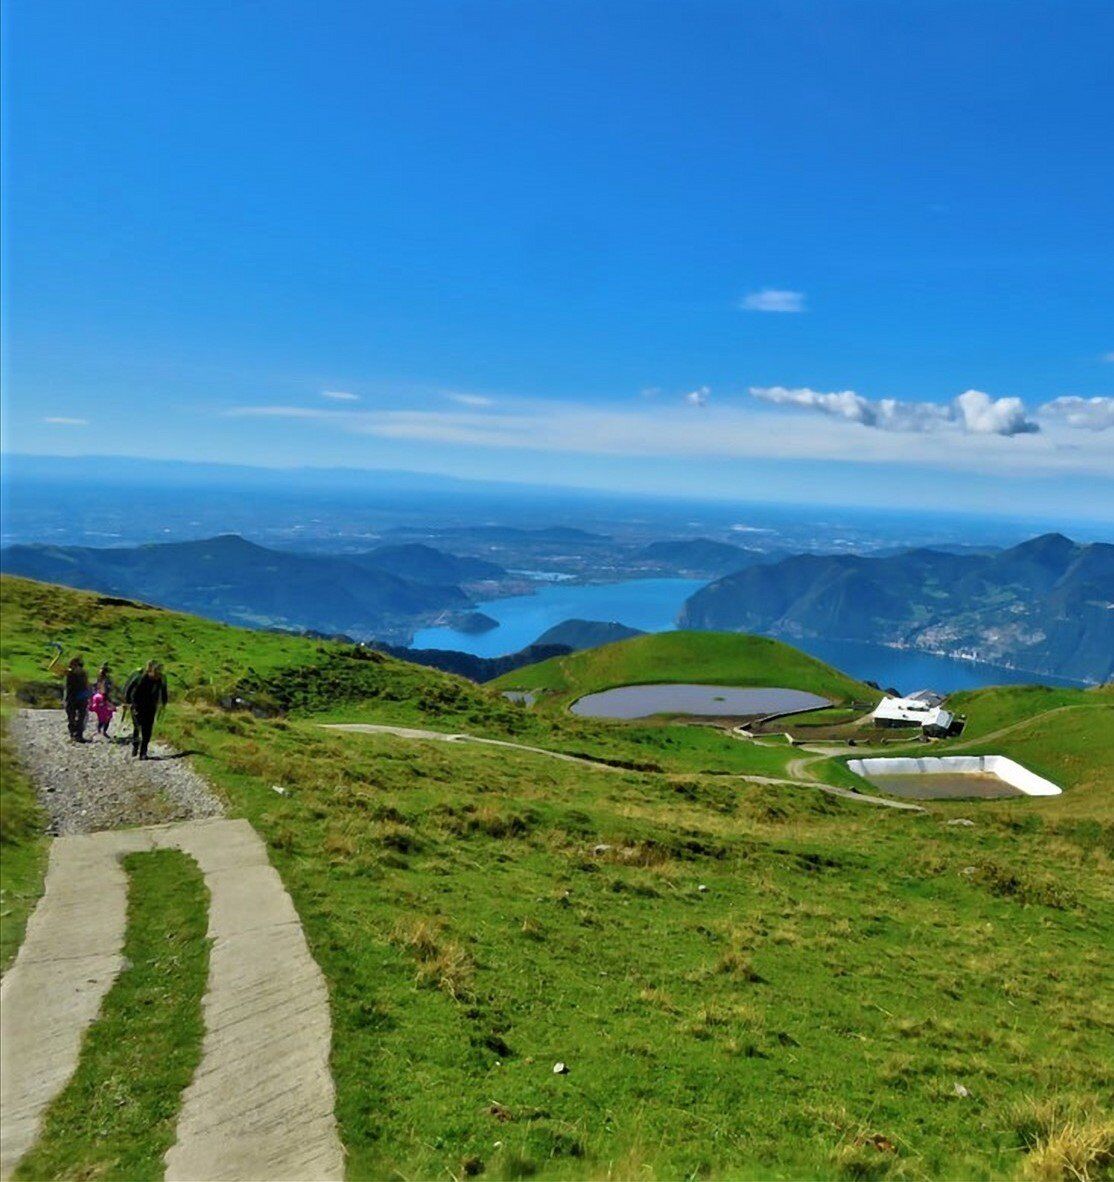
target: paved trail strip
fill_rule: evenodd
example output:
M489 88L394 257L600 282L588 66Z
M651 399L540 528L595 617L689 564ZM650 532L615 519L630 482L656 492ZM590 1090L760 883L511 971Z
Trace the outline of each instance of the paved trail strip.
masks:
M331 1030L325 982L309 951L296 911L259 838L246 820L209 819L58 837L52 844L44 895L28 924L25 940L0 989L0 1107L3 1117L0 1145L0 1177L7 1178L38 1137L46 1109L76 1070L82 1039L121 968L126 925L127 879L120 860L127 854L175 847L197 860L210 895L208 933L212 943L208 983L203 1005L205 1029L201 1063L183 1096L176 1141L166 1155L166 1179L342 1179L345 1163L334 1120L334 1088L329 1069Z

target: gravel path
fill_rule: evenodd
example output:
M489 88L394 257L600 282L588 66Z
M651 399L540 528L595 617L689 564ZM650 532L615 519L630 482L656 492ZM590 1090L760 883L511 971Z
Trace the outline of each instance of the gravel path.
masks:
M21 763L34 781L40 801L50 817L52 835L74 835L131 826L222 816L223 807L204 781L179 754L164 745L153 742L149 761L133 760L130 751L130 723L118 739L93 738L84 744L75 744L67 737L65 713L59 710L22 710L12 719L11 730Z

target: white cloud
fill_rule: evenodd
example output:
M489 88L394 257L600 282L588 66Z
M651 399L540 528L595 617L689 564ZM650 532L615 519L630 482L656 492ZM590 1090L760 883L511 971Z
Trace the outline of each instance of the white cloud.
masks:
M1114 428L1114 397L1093 397L1088 399L1076 396L1063 396L1042 405L1038 413L1042 416L1060 420L1070 427L1095 431L1103 431Z
M740 310L773 313L801 313L805 311L805 294L797 291L766 288L746 295L739 303Z
M793 405L864 426L890 432L927 433L958 426L969 434L993 434L1007 436L1039 432L1037 424L1027 419L1023 403L1017 398L992 399L983 392L970 390L959 396L950 405L928 401L910 402L893 399L870 400L851 390L836 392L820 392L805 388L775 387L750 387L750 394L763 401L781 405Z
M48 416L43 418L43 422L48 424L62 426L88 426L88 420L84 418L61 416Z
M709 397L711 393L710 387L706 386L702 386L692 391L691 391L684 396L684 402L689 405L697 407L705 407L708 403Z
M449 393L447 396L448 399L461 405L477 408L489 407L494 405L494 399L486 396L463 393Z
M1102 358L1103 361L1109 363L1114 363L1114 351L1112 351L1104 354Z
M827 393L804 388L791 389L776 386L772 387L751 387L750 394L763 401L781 405L793 405L814 410L847 421L883 430L901 432L923 432L935 430L951 421L951 413L948 407L930 402L903 402L893 399L870 400L851 390Z
M1026 417L1025 406L1019 398L1013 397L992 398L984 392L972 389L958 396L953 403L957 417L966 431L975 434L990 434L1010 436L1040 432L1039 425Z
M359 396L353 393L342 391L321 391L321 397L331 400L341 402L354 402L359 401Z

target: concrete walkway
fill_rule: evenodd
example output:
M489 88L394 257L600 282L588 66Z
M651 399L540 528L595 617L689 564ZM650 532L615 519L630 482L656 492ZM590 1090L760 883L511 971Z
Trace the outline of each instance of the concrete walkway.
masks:
M334 1090L329 1068L331 1029L325 982L309 951L296 912L256 833L246 821L216 819L58 838L52 845L44 895L30 920L20 953L0 985L0 1177L7 1178L38 1136L45 1111L76 1070L82 1039L121 967L126 923L126 877L119 860L128 853L178 848L198 861L210 894L208 934L212 941L208 985L203 1004L205 1027L201 1064L184 1094L175 1144L166 1155L167 1180L342 1179L345 1163L334 1120Z

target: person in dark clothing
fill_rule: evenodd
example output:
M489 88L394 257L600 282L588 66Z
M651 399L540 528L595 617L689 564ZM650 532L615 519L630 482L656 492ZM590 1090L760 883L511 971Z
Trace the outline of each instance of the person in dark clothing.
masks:
M156 661L150 661L138 679L130 679L127 691L127 703L131 709L133 721L132 754L146 760L155 721L159 708L167 704L168 696L166 684L161 667Z
M89 683L82 659L79 655L70 661L65 675L64 686L64 702L68 729L71 740L78 742L85 742L84 732L89 694Z
M116 687L111 675L110 666L106 663L101 666L94 684L94 691L100 693L108 700L115 702L116 698Z

